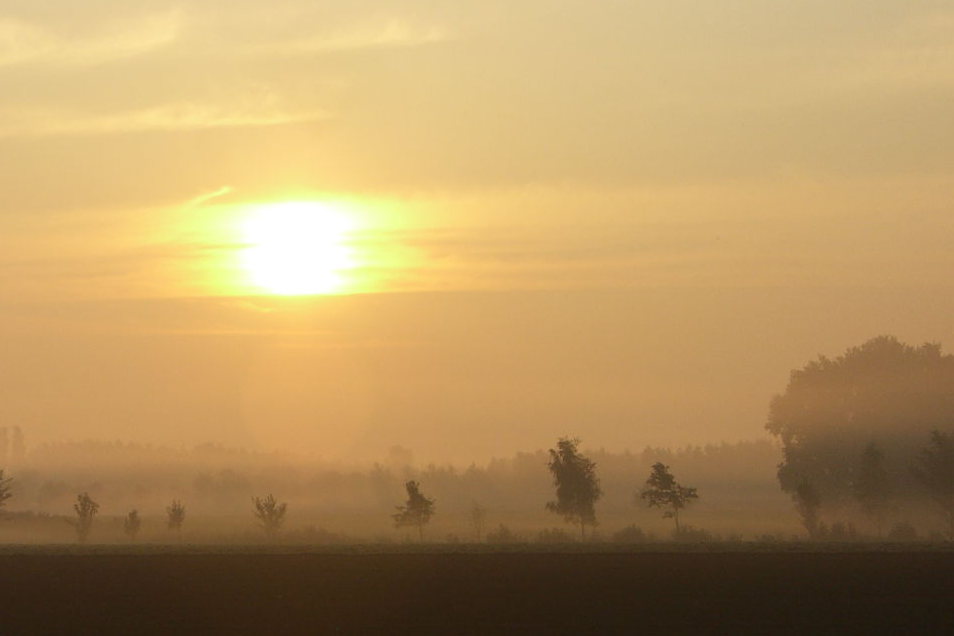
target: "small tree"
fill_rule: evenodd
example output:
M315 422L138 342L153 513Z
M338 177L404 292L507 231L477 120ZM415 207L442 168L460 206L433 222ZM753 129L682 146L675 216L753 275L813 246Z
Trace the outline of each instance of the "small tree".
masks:
M921 452L914 470L916 476L939 509L948 527L949 538L954 539L954 441L950 436L935 429L931 435L931 444Z
M567 523L580 523L581 538L585 538L585 525L596 526L595 504L602 494L598 477L596 475L596 464L578 452L579 439L563 437L558 440L557 448L549 450L550 459L548 465L556 491L556 500L546 503L546 509L562 516Z
M676 534L680 534L679 512L694 500L699 498L695 488L683 486L676 482L668 467L660 462L656 462L652 467L651 473L638 497L645 499L649 507L657 507L663 510L663 517L674 519Z
M270 541L276 537L282 526L287 508L287 503L278 503L272 494L268 494L265 498L253 497L254 511L254 515L258 520L264 531Z
M797 486L793 496L796 509L802 520L803 525L808 532L811 538L818 538L821 534L821 526L819 514L821 503L821 499L816 489L809 482L803 481Z
M392 515L396 528L412 526L417 527L420 540L423 541L423 528L434 514L434 500L426 498L420 491L420 483L412 480L405 483L408 499L405 505L395 507L399 511Z
M0 512L5 505L5 502L12 497L12 478L5 477L3 469L0 469Z
M889 502L891 491L888 474L885 468L884 455L874 443L869 443L866 447L861 456L857 477L853 484L853 494L865 515L869 517L875 524L878 536L882 537L882 528L885 516L889 509Z
M124 533L129 537L131 541L135 541L141 526L141 519L137 510L133 509L128 513L124 519L123 526Z
M470 512L470 517L475 533L477 542L481 542L483 533L485 526L487 510L477 502L474 502Z
M77 495L77 501L73 507L78 519L73 522L77 534L79 543L85 543L90 533L94 516L99 512L99 504L92 499L86 492Z
M185 506L178 500L173 500L170 506L166 507L168 529L171 530L176 531L181 542L181 529L185 519L186 513Z

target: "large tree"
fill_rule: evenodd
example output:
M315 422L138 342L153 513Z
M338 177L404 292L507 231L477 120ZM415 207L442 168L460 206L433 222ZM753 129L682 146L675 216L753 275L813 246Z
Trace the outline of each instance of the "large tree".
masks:
M546 504L547 509L564 517L567 522L580 524L581 537L585 537L585 527L597 525L594 506L602 493L596 473L596 464L578 451L579 439L559 438L556 449L549 449L550 460L548 466L553 478L557 499Z
M794 495L800 484L810 483L825 506L841 506L852 501L859 468L858 460L867 445L873 443L883 450L888 483L896 493L915 489L910 469L930 431L950 429L954 420L954 356L942 354L939 345L908 346L890 335L872 339L834 359L822 357L793 372L785 392L772 399L766 429L781 440L784 459L777 472L782 490Z
M91 530L94 516L99 512L99 504L92 499L87 492L77 495L77 500L73 507L77 517L73 524L77 534L78 541L85 544Z

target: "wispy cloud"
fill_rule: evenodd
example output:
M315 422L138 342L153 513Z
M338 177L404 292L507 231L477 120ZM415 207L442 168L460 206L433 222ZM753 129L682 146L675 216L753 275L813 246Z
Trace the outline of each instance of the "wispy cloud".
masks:
M167 11L116 23L107 31L77 36L66 36L24 21L0 17L0 68L25 64L76 66L92 66L143 54L174 42L180 34L183 22L182 15L180 11Z
M321 109L287 108L272 103L219 105L194 102L179 102L140 109L109 113L84 113L34 109L29 111L0 111L0 138L72 135L93 135L138 132L195 130L213 128L261 127L316 121L329 118L329 114Z
M435 25L420 25L401 19L393 19L382 24L350 28L307 38L278 43L272 43L264 47L266 51L277 54L290 55L381 48L399 48L420 46L442 42L452 39L450 32L445 28Z

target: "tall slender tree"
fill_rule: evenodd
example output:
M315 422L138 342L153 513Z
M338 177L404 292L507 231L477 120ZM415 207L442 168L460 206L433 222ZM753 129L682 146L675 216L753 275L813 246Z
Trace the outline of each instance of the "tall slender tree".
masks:
M562 437L558 440L556 449L549 449L550 459L548 464L556 491L556 500L546 503L546 509L562 516L566 522L580 524L581 538L585 538L585 529L587 525L594 527L598 524L595 513L595 504L603 494L596 473L596 464L578 451L579 439Z
M124 519L123 526L124 533L129 537L131 541L135 541L141 526L141 518L139 515L138 510L134 509L128 513Z
M287 509L287 503L279 503L271 493L264 498L253 497L254 515L259 522L266 535L269 540L273 540L278 534L284 522L285 516Z
M180 500L173 500L171 504L166 508L167 516L167 525L169 529L176 532L179 539L181 542L181 531L186 515L186 509Z
M694 500L699 498L695 487L684 487L677 482L667 466L657 461L652 467L650 475L638 496L646 501L649 507L657 507L663 510L663 517L674 519L676 535L680 534L679 512Z
M73 507L78 518L73 522L77 535L78 540L81 544L86 542L91 530L94 516L99 512L99 504L92 499L87 492L77 495L77 501Z
M423 542L423 529L435 512L435 501L426 497L420 490L420 482L410 480L405 483L408 498L405 505L396 507L398 512L392 515L397 528L410 526L417 527L419 534L419 539Z
M0 511L5 506L5 502L12 497L12 478L5 477L3 469L0 469Z

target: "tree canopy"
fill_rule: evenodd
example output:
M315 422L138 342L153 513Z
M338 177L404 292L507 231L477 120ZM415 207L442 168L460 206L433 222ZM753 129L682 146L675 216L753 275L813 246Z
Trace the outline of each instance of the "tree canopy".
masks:
M783 462L777 472L782 489L794 495L799 484L810 483L826 506L847 503L852 497L860 466L856 460L871 443L884 451L884 467L892 490L900 491L914 485L911 468L932 430L949 430L954 422L954 356L942 354L938 344L909 346L890 336L880 336L850 349L835 359L821 357L792 372L786 391L772 399L766 428L783 444Z

